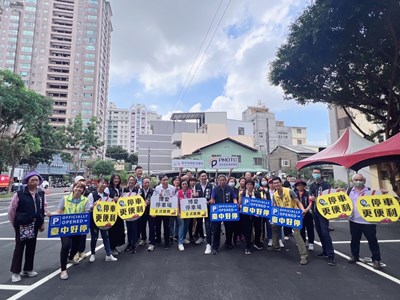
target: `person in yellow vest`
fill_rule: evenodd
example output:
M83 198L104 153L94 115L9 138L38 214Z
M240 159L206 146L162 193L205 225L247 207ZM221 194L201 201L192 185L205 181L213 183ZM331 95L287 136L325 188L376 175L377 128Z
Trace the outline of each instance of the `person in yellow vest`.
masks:
M83 196L85 189L85 184L79 181L74 183L72 193L66 196L64 196L59 205L57 211L52 213L48 212L47 215L49 217L54 214L71 214L89 212L90 208L90 204L87 198ZM61 269L60 278L64 280L68 279L68 275L66 270L67 262L75 265L80 263L73 258L78 251L80 240L80 235L75 235L73 236L61 237L61 246L60 257Z
M305 214L305 209L295 193L289 188L283 187L281 178L277 177L273 177L272 181L275 191L273 195L273 205L275 206L289 208L300 208ZM300 256L300 264L304 265L308 263L308 252L300 233L300 229L293 229L293 234L295 238L298 248ZM266 249L271 250L280 251L281 249L279 243L279 233L282 226L272 225L272 237L273 243L272 247L269 247Z

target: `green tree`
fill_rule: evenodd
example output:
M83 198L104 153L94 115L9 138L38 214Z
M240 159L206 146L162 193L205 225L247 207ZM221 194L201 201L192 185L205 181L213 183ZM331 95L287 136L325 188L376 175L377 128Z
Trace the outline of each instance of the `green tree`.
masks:
M70 156L66 155L62 155L64 161L71 161L76 172L79 170L82 165L83 158L89 158L104 144L99 139L97 132L97 128L98 122L96 118L92 117L86 127L83 126L82 116L79 113L75 118L69 120L69 125L65 129L65 138L64 142L66 151L67 149L71 154Z
M132 164L133 165L137 165L138 163L138 157L137 153L131 153L126 160L126 162L128 162Z
M9 71L5 70L0 70L0 134L1 146L0 152L7 153L7 156L2 158L4 166L4 158L7 158L7 164L11 166L10 178L14 177L14 169L21 159L29 155L33 152L38 152L41 148L41 141L38 135L39 131L48 124L48 120L52 112L52 100L26 88L20 77Z
M99 160L94 163L92 171L95 175L99 176L103 175L104 176L109 176L115 171L114 166L114 162L112 161L107 161Z
M342 107L356 126L347 108L354 109L365 115L368 121L379 125L382 129L374 135L385 132L387 139L400 132L400 2L396 0L379 1L369 0L317 0L314 4L309 6L299 18L291 26L289 36L284 44L278 49L276 57L271 66L269 80L275 85L281 86L284 92L286 101L292 99L301 104L314 103L324 103ZM400 194L400 182L395 179L400 170L400 163L387 163L390 181L395 191Z
M107 147L106 151L105 156L116 160L125 161L127 160L129 156L128 151L123 148L122 146L118 145L116 146L111 146Z

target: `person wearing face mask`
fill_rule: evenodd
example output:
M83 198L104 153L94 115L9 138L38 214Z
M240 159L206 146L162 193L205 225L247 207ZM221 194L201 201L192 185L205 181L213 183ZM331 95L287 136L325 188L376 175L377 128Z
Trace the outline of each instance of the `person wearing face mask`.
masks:
M317 209L315 204L317 199L324 190L331 188L330 184L322 179L321 173L323 171L319 168L314 167L312 170L312 175L314 182L310 185L309 189L310 199L313 203L313 211L315 226L318 235L322 245L322 252L317 255L318 258L328 258L328 265L332 266L336 265L334 250L332 240L329 231L329 221L320 214Z
M379 270L381 269L381 260L380 249L378 241L376 235L376 224L372 224L364 220L360 215L357 209L353 209L352 215L350 216L349 220L351 239L351 244L350 244L352 256L348 261L348 263L352 264L359 261L360 243L361 238L363 233L366 238L372 255L373 268ZM347 192L353 203L353 207L356 208L358 198L367 191L371 189L365 186L366 178L361 174L356 174L352 177L352 181L354 186Z
M241 221L237 221L232 224L233 233L233 245L236 245L242 233L242 225ZM238 187L236 187L237 185L237 181L235 177L227 177L229 178L228 182L228 186L230 186L234 191L238 198L238 202L240 203L242 195L242 194ZM228 244L226 241L225 246L229 245ZM229 244L232 244L232 242L231 240Z

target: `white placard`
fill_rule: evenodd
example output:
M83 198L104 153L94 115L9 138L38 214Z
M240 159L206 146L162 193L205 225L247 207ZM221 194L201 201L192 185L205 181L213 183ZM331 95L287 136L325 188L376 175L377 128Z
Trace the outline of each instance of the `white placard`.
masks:
M210 168L215 169L233 169L238 167L239 165L239 158L235 156L229 156L225 157L211 157L210 161L209 159L209 164Z
M174 159L173 161L172 159L172 167L179 168L202 168L204 165L204 161L202 160L178 160Z

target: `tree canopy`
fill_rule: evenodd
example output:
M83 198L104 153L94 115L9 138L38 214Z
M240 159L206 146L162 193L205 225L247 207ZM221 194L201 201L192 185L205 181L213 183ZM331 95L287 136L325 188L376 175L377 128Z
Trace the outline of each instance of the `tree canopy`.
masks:
M128 151L123 148L122 146L118 145L116 146L111 146L107 147L106 151L105 156L116 160L122 160L126 161L127 160L129 156Z
M293 99L301 104L314 103L325 103L358 110L366 116L367 120L380 125L388 138L400 132L400 2L396 0L377 1L373 0L317 0L313 5L309 6L299 18L292 25L286 42L278 49L276 58L272 64L268 79L275 85L281 86L285 95L285 99Z
M282 86L286 100L292 99L301 104L314 103L326 103L330 105L336 105L344 109L351 108L356 110L365 115L367 120L378 125L389 139L400 131L400 2L396 0L377 1L373 0L316 0L314 4L310 5L298 19L291 26L289 35L285 43L278 49L276 58L272 63L268 79L275 85ZM400 195L400 182L395 178L400 171L400 162L386 163L389 178L395 192Z

